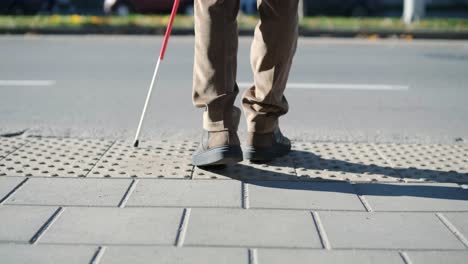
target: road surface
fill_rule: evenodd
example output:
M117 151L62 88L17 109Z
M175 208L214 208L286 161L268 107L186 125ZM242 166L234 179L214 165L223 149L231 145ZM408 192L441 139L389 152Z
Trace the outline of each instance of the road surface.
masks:
M318 141L450 143L468 141L468 41L422 41L301 38L292 70L286 95L290 105L290 113L280 120L283 130L295 140ZM157 36L1 36L0 44L0 133L11 133L26 129L29 135L131 139L135 131L159 50L162 38ZM202 110L193 108L191 100L193 53L193 37L173 37L170 41L166 57L160 69L160 75L142 135L146 139L198 139L201 128ZM239 54L238 81L244 87L253 82L249 62L250 37L240 38ZM241 135L246 125L241 121Z

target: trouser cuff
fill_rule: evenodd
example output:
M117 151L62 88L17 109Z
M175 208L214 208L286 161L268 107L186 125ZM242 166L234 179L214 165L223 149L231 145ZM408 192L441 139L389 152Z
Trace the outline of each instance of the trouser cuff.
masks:
M203 114L203 126L204 130L213 132L218 131L226 131L228 130L237 132L241 114L241 110L234 106L231 110L218 112L212 111L205 111Z

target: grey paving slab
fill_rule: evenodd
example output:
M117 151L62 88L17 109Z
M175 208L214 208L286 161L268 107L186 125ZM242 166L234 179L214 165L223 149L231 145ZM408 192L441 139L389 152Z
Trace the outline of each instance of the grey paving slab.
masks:
M327 264L331 263L338 264L347 264L351 263L362 264L372 264L376 263L387 264L405 264L397 251L374 251L352 250L343 251L337 250L300 250L278 249L259 249L257 253L258 257L258 264L273 264L296 263L314 263L321 264L319 263Z
M46 205L77 206L117 206L127 190L131 182L131 179L98 179L76 178L30 178L27 183L22 186L17 192L6 201L6 204Z
M193 179L226 179L249 180L297 180L298 178L295 172L292 157L287 156L265 163L253 163L248 161L244 161L238 164L223 167L203 168L195 167L193 174Z
M186 235L185 245L210 246L230 246L253 247L282 247L321 248L321 243L312 217L309 211L255 210L235 209L227 209L195 208L191 213Z
M189 248L185 247L181 248L171 247L118 247L112 246L107 248L100 262L102 264L125 264L129 263L136 264L156 263L167 264L171 264L175 263L180 264L210 263L229 264L245 264L249 263L248 258L248 249L232 248Z
M464 264L468 263L468 251L452 251L448 252L438 251L425 251L421 252L415 251L406 252L410 259L412 264L438 264L442 263L447 264Z
M365 211L365 209L355 192L352 185L348 183L317 182L265 181L254 181L248 183L248 195L251 208L272 208L295 209L312 209L335 210L350 210Z
M371 213L349 212L318 212L332 248L371 249L464 249L463 245L445 226L434 214L422 213Z
M186 180L140 180L134 191L127 202L126 206L167 206L190 207L242 207L242 193L241 182L237 181L230 181L208 180L204 181Z
M463 144L457 145L414 144L375 144L377 150L378 150L405 181L424 181L447 182L468 182L468 146Z
M22 147L4 159L0 161L0 174L8 176L53 176L74 177L87 175L91 169L111 145L113 141L104 140L48 138L41 138L39 139L31 139Z
M291 155L294 160L297 175L302 178L308 178L314 180L332 180L362 182L378 181L389 182L396 182L400 180L400 176L396 172L390 165L375 149L372 144L354 143L295 143Z
M374 211L468 211L468 190L460 188L457 184L425 183L408 184L388 183L380 183L378 184L356 184L356 187L359 192L368 202Z
M204 168L194 167L192 178L197 180L210 179L223 179L225 180L240 179L243 177L250 177L248 175L253 175L253 177L258 176L258 172L254 168L250 166L246 166L245 164L235 164L221 167L210 167Z
M27 206L23 207L13 206L0 206L0 217L1 221L0 228L0 241L28 242L51 216L57 208L51 207L31 207Z
M465 241L468 241L468 213L445 213L443 214L447 219L451 223L456 227L458 231L462 233L465 239Z
M0 161L5 158L5 157L19 148L24 145L27 141L25 138L20 138L16 137L14 138L10 138L0 137ZM0 176L2 176L2 174L0 171ZM1 168L1 163L0 166Z
M196 143L186 141L176 142L163 141L154 142L150 141L140 143L140 148L133 148L133 142L127 141L120 141L116 142L90 172L89 177L140 177L163 178L190 178L193 166L191 164L191 152L197 147Z
M50 228L43 236L39 242L46 243L75 244L124 244L128 245L137 244L158 244L169 245L174 244L176 237L182 214L182 209L168 208L66 208L61 216Z
M0 177L0 200L1 200L9 193L20 183L24 180L26 180L24 178L16 177Z
M249 167L252 167L257 174L246 175L243 179L248 180L259 180L263 177L267 177L269 181L270 180L298 180L294 167L294 162L292 156L288 155L265 163L256 163L248 161L244 161L244 164Z
M39 264L63 263L72 264L89 264L96 250L96 247L88 246L73 246L51 245L29 245L7 244L0 244L0 254L2 263L15 264L32 264L30 263Z

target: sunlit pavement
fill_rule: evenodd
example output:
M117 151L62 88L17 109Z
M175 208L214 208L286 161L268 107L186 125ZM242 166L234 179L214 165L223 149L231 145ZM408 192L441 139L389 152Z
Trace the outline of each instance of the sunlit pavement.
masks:
M280 122L282 130L294 140L293 150L288 156L266 164L256 164L245 161L237 165L206 170L191 166L190 159L201 130L201 112L194 109L191 100L193 37L175 37L171 39L143 130L141 148L135 149L129 139L133 137L161 42L161 37L83 36L1 36L0 44L0 135L11 135L0 139L0 263L340 263L468 263L468 111L466 81L467 41L428 41L336 39L300 39L286 94L291 110ZM243 89L252 83L249 61L250 38L240 38L238 82ZM245 124L241 121L240 138L245 132Z
M0 254L2 263L185 263L429 263L465 263L468 259L468 146L464 144L383 144L316 142L295 142L291 155L267 164L255 164L244 161L238 165L205 170L190 165L190 154L198 145L190 141L143 141L137 150L126 140L24 137L0 138Z

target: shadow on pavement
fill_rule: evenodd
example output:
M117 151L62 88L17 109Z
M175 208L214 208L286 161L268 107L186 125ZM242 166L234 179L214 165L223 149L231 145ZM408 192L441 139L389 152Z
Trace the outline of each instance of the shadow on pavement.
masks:
M398 180L402 177L408 177L413 175L423 181L416 183L388 182L389 183L375 182L365 182L352 184L356 188L349 188L349 182L342 180L325 180L318 178L311 177L304 180L304 177L294 176L278 171L267 171L257 167L252 170L252 167L244 164L237 164L232 166L209 168L203 168L207 171L254 185L271 188L297 190L328 192L356 193L360 195L385 196L404 196L459 200L468 200L468 190L462 188L456 184L457 180L468 178L468 173L461 173L453 171L448 172L428 169L406 168L395 168L387 166L380 166L373 164L368 165L339 160L324 159L312 153L293 150L289 156L295 164L296 169L315 170L340 173L371 174L378 174ZM238 171L249 171L257 175L268 174L268 180L253 176L252 174L240 177ZM285 163L273 161L265 164L273 164L276 166L285 166ZM236 167L235 171L232 167ZM423 182L426 180L431 182ZM326 182L330 184L322 184Z

